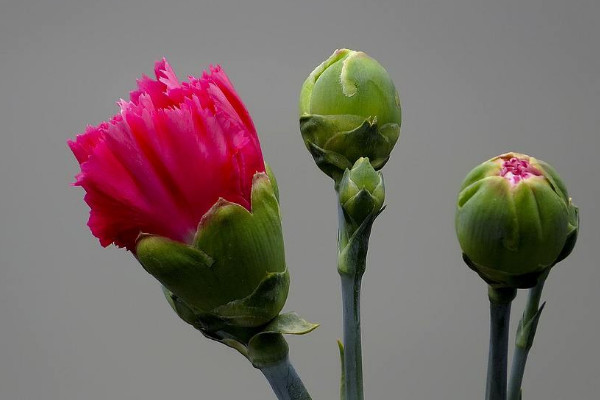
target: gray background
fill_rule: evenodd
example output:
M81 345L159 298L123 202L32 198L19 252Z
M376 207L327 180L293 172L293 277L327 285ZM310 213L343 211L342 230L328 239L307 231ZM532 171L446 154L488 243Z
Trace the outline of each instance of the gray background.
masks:
M96 124L117 112L116 99L126 97L141 73L151 73L154 60L166 55L180 77L199 73L211 63L222 64L250 110L260 134L264 153L279 178L292 289L286 307L323 324L313 335L289 339L292 358L315 399L338 399L337 339L341 334L339 287L335 264L336 218L332 185L315 167L299 136L297 121L297 94L306 75L338 46L364 50L388 68L399 89L404 111L403 132L385 172L388 208L375 225L363 293L365 385L368 399L475 399L483 397L488 327L488 307L484 283L462 264L452 225L457 187L469 169L491 156L511 150L529 153L555 165L581 209L582 229L575 253L552 272L544 296L548 301L524 381L525 399L597 399L600 391L598 331L600 324L600 272L598 264L600 213L597 207L599 194L600 4L597 0L537 0L483 1L479 0L265 1L102 1L0 0L0 8L0 354L0 400L193 399L273 399L265 379L235 352L206 340L172 314L156 282L125 251L114 248L102 249L85 225L88 211L81 189L68 186L79 169L65 142L89 124ZM523 307L522 294L514 305L513 326Z

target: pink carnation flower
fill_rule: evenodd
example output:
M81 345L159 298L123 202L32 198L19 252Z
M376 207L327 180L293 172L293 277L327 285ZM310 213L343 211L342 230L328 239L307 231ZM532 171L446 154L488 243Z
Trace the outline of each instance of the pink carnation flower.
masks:
M199 78L189 77L189 81L180 83L167 61L163 59L155 64L156 81L144 75L138 82L138 89L130 93L130 101L120 100L120 114L97 126L88 126L85 132L67 143L82 168L73 185L83 187L86 192L85 201L90 207L88 226L104 247L113 244L132 250L140 233L150 233L190 244L202 217L220 198L237 203L250 210L250 193L254 174L266 170L254 125L248 112L226 75L220 67L212 67Z

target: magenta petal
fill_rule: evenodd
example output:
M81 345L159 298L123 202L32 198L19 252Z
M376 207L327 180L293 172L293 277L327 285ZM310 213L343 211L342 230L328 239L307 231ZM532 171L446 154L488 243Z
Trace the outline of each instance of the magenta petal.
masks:
M92 153L97 144L103 139L103 134L101 128L99 127L88 126L84 134L78 135L75 140L69 140L68 144L73 153L80 164L87 160ZM104 125L107 126L107 123L104 123L100 126Z
M204 73L200 79L190 77L189 82L180 83L167 61L157 61L155 68L156 79L143 76L138 82L138 89L131 93L131 101L120 101L121 113L96 127L89 127L68 144L82 168L74 183L86 191L85 200L90 207L89 227L104 247L112 243L133 250L139 233L156 234L183 242L191 241L201 218L220 197L250 209L250 194L253 174L264 171L264 163L255 129L248 113L225 74L220 68L212 68L210 74Z
M163 59L155 63L155 73L157 80L165 85L166 89L171 90L180 87L180 84L173 70L164 57Z

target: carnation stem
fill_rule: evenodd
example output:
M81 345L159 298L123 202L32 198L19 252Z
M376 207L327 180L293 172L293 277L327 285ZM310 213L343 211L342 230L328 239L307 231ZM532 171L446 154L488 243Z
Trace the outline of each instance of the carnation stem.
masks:
M288 358L286 357L278 363L260 368L260 369L270 384L274 392L279 400L312 400L304 385Z
M514 352L508 391L508 400L521 400L521 388L525 366L529 350L515 345L515 350Z
M522 397L521 392L522 383L526 364L528 356L535 335L537 324L535 320L535 326L526 332L531 336L527 338L520 338L525 340L520 340L517 337L511 370L508 392L508 400L521 400ZM528 298L523 316L521 322L521 327L536 318L540 318L538 314L540 309L539 305L543 289L547 275L540 278L537 285L529 290Z
M495 289L490 287L489 291L490 305L490 335L486 391L485 400L506 400L507 382L507 368L508 338L510 317L511 303L516 294L516 289Z
M362 360L361 337L360 314L360 297L361 281L360 277L356 279L345 275L341 275L342 296L343 300L344 340L344 367L346 400L363 400L363 383Z
M363 269L360 265L364 266L365 260L363 255L357 253L348 259L338 258L338 271L340 271L343 308L343 341L344 355L343 359L344 379L344 392L342 396L345 400L364 400L363 387L362 354L360 316L360 294ZM338 210L339 223L338 242L338 255L349 243L351 235L342 209L339 205Z

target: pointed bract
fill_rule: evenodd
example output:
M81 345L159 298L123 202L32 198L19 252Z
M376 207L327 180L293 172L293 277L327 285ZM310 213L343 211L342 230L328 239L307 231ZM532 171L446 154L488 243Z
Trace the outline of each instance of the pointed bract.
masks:
M385 191L382 173L375 170L367 158L359 158L351 169L346 169L342 178L338 186L339 201L344 211L351 219L351 225L356 229L371 213L378 213L382 207L385 199Z

